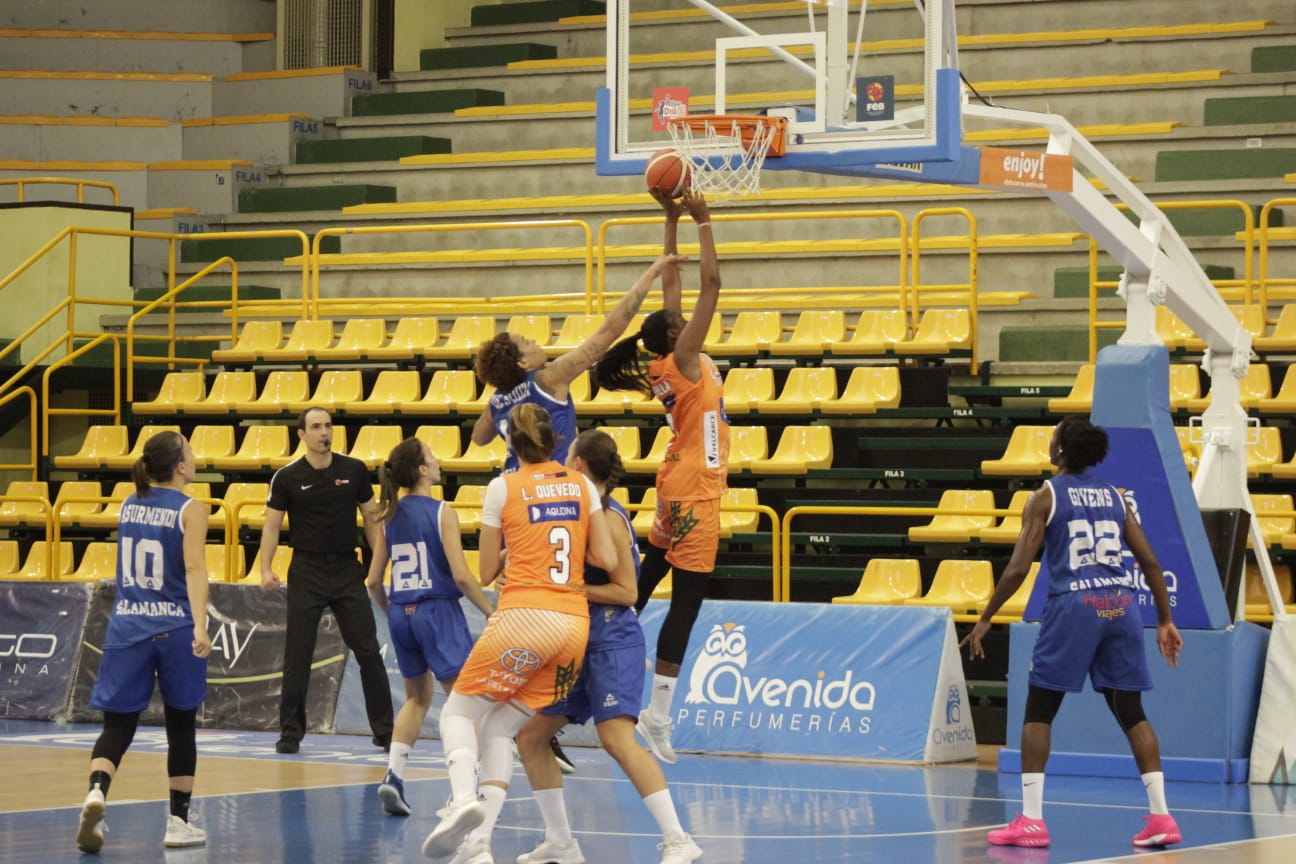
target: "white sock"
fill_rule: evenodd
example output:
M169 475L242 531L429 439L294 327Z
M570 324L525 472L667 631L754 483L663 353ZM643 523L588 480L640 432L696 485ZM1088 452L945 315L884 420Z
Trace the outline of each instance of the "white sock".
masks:
M1164 776L1162 771L1142 773L1141 778L1147 792L1150 811L1153 815L1168 815L1168 808L1165 795Z
M549 789L535 790L534 794L545 825L545 838L556 843L567 843L572 837L568 818L565 808L563 787Z
M658 825L665 840L669 841L682 839L685 833L682 828L669 789L663 789L643 797L643 802Z
M649 710L652 717L659 722L669 720L671 716L671 705L678 678L654 673L651 698Z
M1037 820L1042 819L1042 807L1044 787L1044 773L1023 773L1021 777L1023 802L1022 815L1028 818Z
M390 746L388 770L398 778L403 779L403 775L413 748L409 745L393 741Z
M446 761L452 792L452 800L458 802L475 798L477 794L478 761L476 751L466 748L458 748L446 754Z
M486 815L480 826L469 835L468 840L471 843L485 842L489 844L492 836L493 830L507 795L507 789L494 785L481 785L480 794Z

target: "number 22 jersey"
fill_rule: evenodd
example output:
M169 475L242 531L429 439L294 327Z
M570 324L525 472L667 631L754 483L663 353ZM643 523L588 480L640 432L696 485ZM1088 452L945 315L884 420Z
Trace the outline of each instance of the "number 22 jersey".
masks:
M1116 587L1130 587L1130 577L1125 570L1123 537L1126 512L1123 498L1117 488L1086 473L1059 475L1046 481L1053 494L1052 510L1046 524L1045 555L1048 567L1050 596L1082 590Z

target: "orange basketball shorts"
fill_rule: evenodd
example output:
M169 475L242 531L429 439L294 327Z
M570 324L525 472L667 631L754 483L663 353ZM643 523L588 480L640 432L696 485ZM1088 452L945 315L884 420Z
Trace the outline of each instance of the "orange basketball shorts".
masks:
M588 618L550 610L531 608L508 608L494 612L473 648L454 686L456 692L484 697L500 702L515 700L534 710L546 707L567 696L578 677L588 638L589 624Z
M675 568L708 574L714 570L719 539L720 527L719 519L720 503L718 499L681 501L664 498L659 495L649 539L653 545L667 550L666 560Z

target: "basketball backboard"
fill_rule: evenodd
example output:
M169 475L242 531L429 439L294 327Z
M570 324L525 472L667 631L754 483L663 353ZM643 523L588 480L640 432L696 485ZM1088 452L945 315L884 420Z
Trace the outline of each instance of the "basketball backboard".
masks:
M797 170L836 174L867 174L879 163L919 164L957 161L960 154L960 93L952 0L817 0L720 6L705 0L608 0L607 47L607 88L598 94L597 171L604 175L640 173L650 153L672 144L665 123L678 114L776 114L788 118L787 153L765 161L764 170Z

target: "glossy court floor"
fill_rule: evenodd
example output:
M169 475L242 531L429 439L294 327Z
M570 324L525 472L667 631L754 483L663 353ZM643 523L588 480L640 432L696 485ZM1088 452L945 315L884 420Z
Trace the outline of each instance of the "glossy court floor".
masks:
M1137 860L1151 864L1296 863L1296 788L1169 783L1168 796L1185 836L1185 844L1163 852L1136 852L1130 843L1147 805L1138 780L1049 777L1046 793L1046 817L1054 844L1048 849L987 848L984 830L1012 818L1019 807L1019 778L989 770L994 750L985 747L979 765L929 767L684 755L666 771L683 820L705 850L704 864L808 864L812 862L1015 862L1031 864ZM415 815L405 819L383 815L374 794L386 757L366 740L351 736L308 735L298 756L275 755L271 734L200 730L198 777L193 811L210 836L207 848L164 851L165 735L159 728L143 727L110 790L107 840L99 861L196 864L423 861L419 849L449 791L436 740L416 748L407 789ZM0 864L94 861L76 850L73 840L97 727L0 720ZM566 782L572 824L590 864L658 862L656 830L633 789L601 751L574 747L568 750L579 768ZM494 838L495 862L509 864L541 838L540 816L519 766Z

